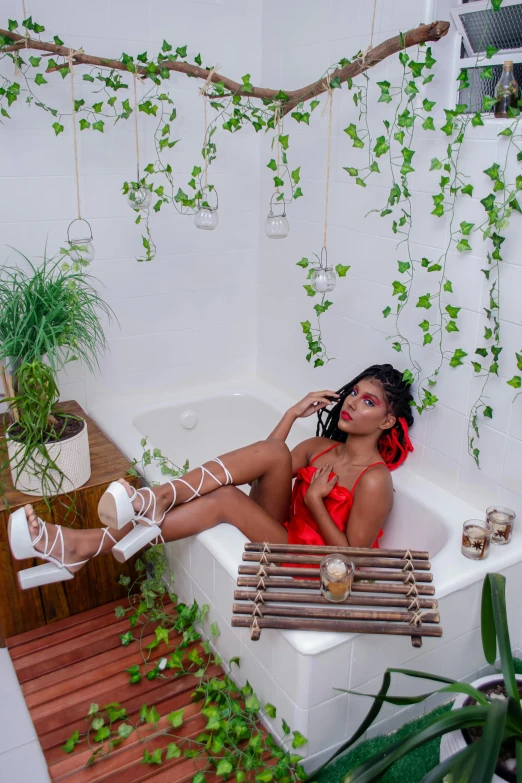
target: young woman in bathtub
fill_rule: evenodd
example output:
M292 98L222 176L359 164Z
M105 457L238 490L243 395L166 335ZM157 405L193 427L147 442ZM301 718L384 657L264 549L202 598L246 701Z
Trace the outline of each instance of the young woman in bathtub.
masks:
M99 518L107 527L103 530L75 530L46 523L38 518L29 504L9 518L9 542L15 559L38 557L47 561L44 565L18 573L22 588L68 579L92 557L111 550L118 561L123 562L152 540L171 541L191 536L225 521L237 527L249 540L364 547L376 546L394 499L390 471L401 465L412 448L407 431L413 422L410 387L391 365L373 365L338 391L312 392L286 412L268 439L225 454L190 471L184 476L152 489L135 490L123 479L113 483L99 501ZM285 442L295 420L318 413L317 435L302 442L290 452ZM249 497L234 486L252 484Z

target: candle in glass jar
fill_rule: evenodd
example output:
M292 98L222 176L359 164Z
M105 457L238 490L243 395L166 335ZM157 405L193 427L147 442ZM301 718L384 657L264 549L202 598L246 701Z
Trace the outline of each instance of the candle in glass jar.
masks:
M321 591L324 597L333 602L339 602L345 600L349 594L353 578L354 566L353 561L341 555L329 555L322 559L320 566L321 580Z
M480 520L468 520L463 526L462 544L461 548L462 554L471 559L484 559L488 557L492 530L488 522L484 522Z
M496 506L488 508L486 513L488 522L492 528L492 534L491 541L495 543L505 544L510 542L515 516L515 514L510 508Z

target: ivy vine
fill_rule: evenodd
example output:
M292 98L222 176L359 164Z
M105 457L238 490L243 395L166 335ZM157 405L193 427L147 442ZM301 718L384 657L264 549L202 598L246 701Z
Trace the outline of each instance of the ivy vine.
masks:
M394 302L385 308L382 316L394 318L393 349L408 356L404 378L417 386L415 405L420 414L437 404L436 383L444 364L456 369L469 361L480 382L480 393L469 414L469 452L479 464L479 422L495 415L487 394L488 380L498 373L501 350L499 270L506 231L513 213L522 211L518 199L522 186L522 174L512 183L505 181L509 155L522 159L519 107L510 109L511 122L498 132L507 140L504 164L494 163L484 171L491 181L492 192L481 201L486 216L481 224L455 218L457 201L473 195L474 185L460 167L461 144L493 108L494 99L486 96L479 112L463 103L444 110L445 120L439 129L449 137L445 158L432 158L430 171L441 171L438 190L432 197L432 215L449 221L448 242L436 258L417 258L412 247L412 192L410 179L415 170L415 142L418 125L427 132L436 131L435 103L423 95L423 88L434 79L436 60L425 41L436 40L447 32L448 23L432 23L434 28L415 39L408 32L377 49L344 58L326 70L320 80L298 92L278 92L254 87L248 73L237 83L215 76L198 53L189 64L187 46L175 46L165 40L155 57L144 52L134 57L123 52L118 61L99 60L81 78L92 85L92 100L76 99L74 108L80 132L103 132L107 121L118 123L133 117L136 110L155 119L155 159L147 163L136 179L122 183L125 197L141 187L150 193L153 202L148 209L135 208L137 224L141 225L143 253L139 261L151 261L156 252L151 230L151 216L170 204L181 214L192 215L202 206L211 206L217 198L216 186L207 179L217 153L218 128L234 134L246 126L272 134L272 156L266 166L272 171L276 202L288 203L303 196L300 168L289 165L290 132L282 127L285 117L310 126L320 92L348 88L360 115L344 130L353 148L367 150L367 164L361 168L348 165L343 168L360 188L380 175L383 164L388 165L392 181L386 203L377 212L388 219L398 242L398 276L391 285ZM48 75L58 72L64 80L69 76L71 56L81 63L82 49L72 54L58 35L53 36L55 54L30 55L32 41L36 51L45 28L30 16L19 23L12 19L0 34L0 57L13 60L15 77L0 76L0 118L9 119L12 105L21 99L49 114L56 137L62 133L67 115L47 104L43 97ZM487 261L483 272L490 285L484 336L472 359L462 347L448 348L448 335L459 332L460 305L446 270L449 252L471 252L470 239L478 232L488 244ZM206 79L203 100L215 113L203 129L201 159L195 162L183 188L175 180L168 153L180 142L175 133L177 109L165 88L173 68ZM308 272L304 288L309 297L321 296L314 306L315 324L306 318L301 324L306 343L306 360L318 368L331 360L321 332L321 318L333 304L325 292L315 289L312 278L317 265L304 257L297 264ZM382 134L372 138L368 121L369 97L367 69L393 52L397 52L403 72L397 86L386 80L377 82L380 92L377 103L391 104L389 119L384 119ZM426 373L402 327L405 308L419 307L420 343L437 350L438 362ZM471 73L464 68L457 77L460 90L471 89L475 78L490 79L494 76L488 61L498 50L486 44ZM412 302L413 280L422 281L425 274L434 276L438 284ZM522 349L515 357L519 373L506 382L516 391L522 388ZM129 77L138 81L141 94L135 105L129 100ZM345 277L350 265L337 264L336 277ZM490 10L498 12L503 0L490 0ZM81 262L76 259L72 265L75 270ZM422 42L413 49L414 40Z
M144 679L170 681L190 676L198 680L190 699L202 705L198 711L207 721L201 733L195 733L190 725L194 710L181 708L162 715L155 705L143 704L137 717L133 719L125 706L116 701L106 705L91 704L86 716L87 728L74 730L61 749L68 755L84 744L90 751L87 766L102 760L129 738L137 738L143 745L142 763L154 767L181 757L194 760L192 783L205 783L208 774L220 775L224 780L233 774L237 783L242 783L253 774L259 783L274 781L285 783L306 779L300 756L296 751L308 742L299 731L294 731L282 720L283 747L279 746L270 735L260 730L258 724L259 714L276 719L276 707L268 702L264 708L248 682L242 687L237 686L231 676L232 666L240 667L240 658L231 658L224 676L215 671L223 662L212 650L211 643L220 633L216 623L210 624L210 641L204 638L202 627L209 610L208 605L199 606L195 600L191 606L181 603L170 589L174 577L168 566L163 545L147 549L136 563L137 578L133 583L128 576L120 575L120 584L128 588L128 604L115 607L116 618L128 618L129 630L120 635L121 645L136 648L136 662L125 669L130 684L137 685ZM157 650L164 651L164 656L158 657ZM152 641L144 643L152 635Z

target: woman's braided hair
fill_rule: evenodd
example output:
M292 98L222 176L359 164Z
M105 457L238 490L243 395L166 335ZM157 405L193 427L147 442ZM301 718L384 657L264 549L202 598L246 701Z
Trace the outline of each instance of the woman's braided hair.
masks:
M340 396L331 410L319 410L316 435L343 442L347 441L348 433L340 431L337 425L343 403L356 385L363 379L378 381L382 386L386 400L396 420L392 428L384 431L378 442L378 449L389 470L394 470L404 462L413 447L409 438L408 430L413 424L413 416L411 403L413 399L409 384L403 380L402 374L390 364L370 366L337 392Z

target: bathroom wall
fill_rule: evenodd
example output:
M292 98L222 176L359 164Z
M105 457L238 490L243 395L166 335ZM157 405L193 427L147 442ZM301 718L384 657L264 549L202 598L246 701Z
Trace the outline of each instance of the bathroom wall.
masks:
M96 255L91 271L117 318L106 330L111 354L101 362L101 373L93 378L78 364L71 364L61 383L62 397L91 406L102 396L166 385L175 386L241 376L254 370L255 346L255 295L258 236L258 200L259 186L258 141L252 129L244 129L232 139L225 131L219 137L219 154L211 176L220 196L220 226L214 233L196 230L192 217L180 217L173 208L163 208L159 214L152 213L151 226L158 256L150 263L137 263L136 256L142 253L140 226L134 225L135 215L120 192L123 181L136 178L134 118L113 127L107 119L104 134L90 130L79 133L79 161L82 214L92 225ZM248 71L256 83L260 77L260 38L261 2L234 0L24 0L27 13L72 46L94 54L109 56L159 51L164 37L176 46L187 44L190 60L200 51L205 64L218 64L225 74L238 79ZM70 117L64 117L65 132L56 139L50 116L21 99L10 110L11 118L0 125L0 262L21 263L13 247L34 260L56 253L65 242L68 224L76 217L73 145ZM169 91L178 111L173 137L181 140L168 154L178 184L185 187L194 164L200 162L204 125L200 81L172 74ZM53 74L46 85L34 88L37 98L70 113L70 80ZM140 113L140 147L142 167L153 159L154 119ZM0 17L7 26L7 18L22 20L21 0L0 0ZM82 67L75 68L76 98L83 94ZM2 66L4 74L12 77L14 67L9 63Z
M344 129L358 118L350 92L345 88L334 91L327 255L330 265L349 264L352 268L329 297L334 303L322 320L324 339L333 361L317 370L305 363L306 345L299 321L314 320L313 303L302 288L307 273L295 263L320 251L323 241L328 113L323 113L324 99L312 116L309 128L285 117L284 133L290 133L289 159L292 169L300 165L304 197L289 205L290 235L283 241L268 240L261 231L258 312L258 372L263 378L298 397L312 389L337 388L372 363L391 362L401 370L408 366L407 357L391 348L392 318L382 318L383 307L394 304L391 282L399 278L397 261L405 258L388 221L369 211L385 207L390 185L389 174L375 175L363 190L341 167L367 165L366 150L354 149ZM450 253L447 271L455 292L447 301L462 308L459 318L460 332L445 336L445 348L451 353L460 346L469 354L462 367L453 369L445 362L434 391L441 401L434 410L417 417L412 433L416 450L408 462L414 469L481 509L500 501L522 512L522 395L513 403L514 391L504 382L516 372L515 352L522 349L522 263L516 240L521 216L515 215L501 266L502 351L499 378L492 377L488 389L494 419L480 420L481 471L468 454L467 414L478 393L470 362L484 332L488 288L483 273L485 244L480 236L473 237L471 253ZM262 33L263 83L291 90L319 78L328 66L369 46L374 0L332 0L327 4L307 0L264 0ZM448 221L431 215L431 195L437 192L439 172L429 172L431 157L444 157L448 139L443 133L419 130L415 147L412 206L414 221L412 236L414 257L437 258L448 241ZM475 198L458 198L457 221L482 222L484 213L479 201L492 189L482 171L505 151L505 138L498 139L501 122L493 120L481 128L472 128L461 152L461 169L473 176ZM454 0L421 3L417 0L376 0L374 44L425 21L449 19ZM433 113L438 127L442 108L454 105L459 41L453 27L447 37L433 46L437 75L426 95L439 102ZM374 137L383 133L382 119L391 115L385 104L376 101L380 93L374 82L386 79L395 84L402 68L395 56L371 70L369 123ZM412 355L429 371L436 365L437 353L420 345L422 337L417 325L427 312L412 307L405 313L403 327L412 340ZM266 210L271 194L272 172L265 167L272 154L266 142L261 153L261 208ZM433 283L421 269L413 293L424 294Z

